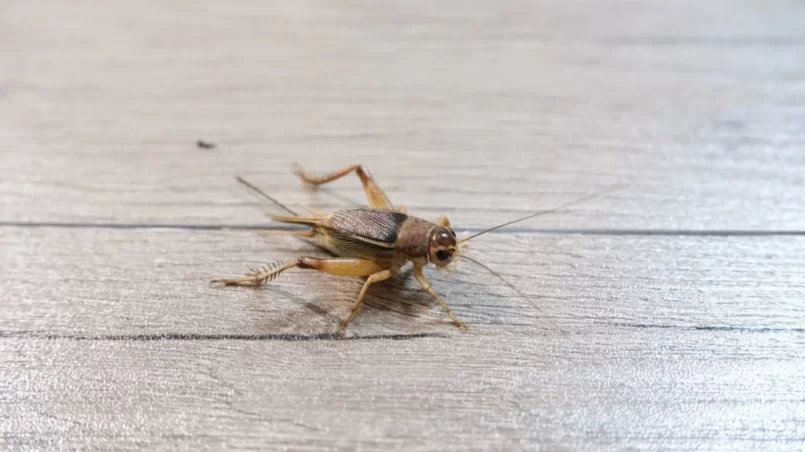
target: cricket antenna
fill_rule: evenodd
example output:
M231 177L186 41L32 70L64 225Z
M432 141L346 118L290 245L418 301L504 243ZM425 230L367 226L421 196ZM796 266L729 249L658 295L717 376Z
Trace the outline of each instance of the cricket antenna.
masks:
M465 255L460 255L460 259L465 259L476 264L477 265L483 268L493 275L499 279L510 288L516 292L521 296L525 298L526 296L517 289L514 285L504 278L499 274L484 264L476 260Z
M286 206L264 192L254 185L239 176L236 176L236 180L261 196L287 212L295 216L299 216L297 213L290 209Z
M618 189L622 188L622 186L616 186L604 191L593 194L559 206L546 210L536 212L527 216L504 223L479 232L465 238L458 240L459 245L479 236L498 229L517 223L536 217L556 212L561 210L581 203L589 200L612 192Z
M507 286L515 292L521 297L529 302L538 312L542 309L527 296L519 290L511 283L502 276L484 264L478 261L467 256L462 254L459 259L465 259L483 268L503 282Z

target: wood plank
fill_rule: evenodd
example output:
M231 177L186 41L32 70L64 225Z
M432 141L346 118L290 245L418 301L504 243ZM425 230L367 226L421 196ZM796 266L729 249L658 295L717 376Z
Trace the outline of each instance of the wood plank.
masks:
M263 218L231 181L234 174L247 174L285 202L296 196L325 209L363 200L354 180L316 197L300 193L288 170L294 159L322 172L357 161L373 169L394 200L427 217L450 214L459 225L479 226L551 206L622 183L626 190L538 223L547 228L805 230L803 127L805 120L805 80L797 63L805 45L799 16L788 1L757 3L685 2L499 2L475 9L454 3L334 6L320 2L231 5L213 2L173 2L169 5L123 2L82 4L6 2L0 24L3 32L0 92L8 101L0 104L0 148L12 150L0 162L0 221L152 223L259 224ZM198 137L220 144L214 151L195 148Z
M307 246L288 238L270 242L249 232L18 228L0 228L4 288L0 318L0 393L4 399L0 427L11 449L60 447L69 449L206 448L326 450L364 448L427 450L554 449L606 448L619 449L799 450L805 437L803 300L805 295L802 237L674 237L490 234L472 245L472 253L506 276L529 297L524 300L477 268L462 265L450 281L435 277L435 285L471 330L458 333L408 280L395 280L371 292L371 303L349 331L354 340L338 341L319 334L333 331L359 287L359 281L298 272L287 274L261 290L208 288L207 278L239 273L247 266L309 252Z
M400 448L416 450L576 449L582 448L698 450L801 450L803 438L802 336L773 333L753 335L731 332L615 329L607 328L580 335L552 335L536 340L517 334L495 338L471 335L447 339L287 342L265 341L158 341L146 342L1 339L3 386L7 397L0 419L6 445L12 449L49 448L125 450L146 447L178 449L208 448L324 450L366 448Z
M0 450L180 449L405 450L801 450L805 444L805 305L803 147L805 88L800 61L805 44L799 11L793 2L591 1L496 2L469 8L463 3L251 2L2 2L0 27L0 239ZM396 279L370 290L368 307L349 329L350 340L337 340L330 334L348 310L361 281L292 271L261 290L210 288L209 278L241 274L249 267L314 252L293 239L267 240L253 232L215 230L216 225L263 225L265 205L252 201L231 179L242 173L287 203L295 197L323 209L357 205L364 199L356 181L348 179L318 193L306 193L288 171L293 160L321 172L354 162L368 164L393 200L428 218L447 213L460 228L477 228L622 184L625 189L507 232L480 237L468 251L514 283L523 296L467 262L450 278L430 271L434 285L471 329L460 334L410 279ZM536 226L586 234L537 234ZM217 143L215 150L195 147L199 137Z
M273 284L258 290L207 287L212 278L241 276L251 267L323 253L291 237L265 238L253 232L0 228L5 280L10 284L4 289L6 329L37 330L39 321L46 320L50 332L130 333L181 332L232 332L234 324L242 334L256 334L278 328L315 332L330 331L347 310L361 285L360 280L291 270ZM481 260L516 286L525 299L494 277L468 262L460 262L453 276L429 270L428 274L459 315L472 324L519 324L543 327L555 321L582 329L598 323L669 327L802 328L805 280L801 257L805 241L803 237L681 237L489 234L470 244L467 255ZM371 334L390 331L421 332L447 332L439 308L424 316L429 299L421 295L416 280L401 278L389 284L389 291L379 287L370 291L370 305L389 305L391 311L362 317L360 330Z

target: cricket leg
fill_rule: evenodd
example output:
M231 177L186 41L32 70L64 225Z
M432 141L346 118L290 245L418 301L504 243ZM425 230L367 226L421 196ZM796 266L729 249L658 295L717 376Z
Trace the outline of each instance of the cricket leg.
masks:
M295 261L285 264L277 263L258 269L252 269L244 278L212 280L210 284L218 284L226 286L258 286L274 279L281 273L291 268L312 269L340 276L368 276L383 271L384 268L373 261L361 259L345 258L325 258L301 257Z
M388 279L393 276L394 272L390 269L386 269L373 274L368 277L361 290L349 315L341 324L337 330L338 334L343 334L343 332L349 324L358 314L363 306L363 300L368 289L371 284Z
M215 284L246 286L256 286L274 279L282 272L288 269L296 267L303 269L310 269L341 276L368 276L347 319L342 322L337 332L341 334L351 321L357 316L363 305L363 300L368 289L371 284L388 279L395 274L393 270L384 268L375 262L370 260L351 258L340 258L324 259L308 257L303 257L294 262L283 265L277 265L265 268L260 271L254 271L245 277L239 279L217 280L211 282Z
M433 290L431 285L423 273L423 268L420 266L414 266L414 272L415 276L422 288L438 301L446 315L453 321L456 327L466 331L467 329L465 324L457 319L449 308L445 301Z
M449 219L445 216L441 216L437 219L436 224L451 229L451 225Z
M388 198L372 177L367 169L361 165L352 165L330 174L320 177L313 177L306 172L300 167L296 167L295 172L301 179L307 183L315 186L327 183L338 179L354 171L360 179L367 197L368 201L370 207L392 209L392 205Z
M218 279L210 281L210 285L237 286L250 286L255 287L268 282L276 278L281 273L287 270L298 266L298 262L286 263L288 264L276 263L267 265L258 269L251 269L245 277L232 279Z

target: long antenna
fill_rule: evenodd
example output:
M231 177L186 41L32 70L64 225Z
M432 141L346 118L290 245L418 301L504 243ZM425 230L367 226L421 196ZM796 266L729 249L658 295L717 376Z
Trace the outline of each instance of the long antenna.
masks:
M570 207L611 192L622 187L621 186L617 186L610 189L578 199L574 201L546 210L536 212L527 216L504 223L482 231L465 238L460 239L457 243L464 243L474 238L487 233L510 225L536 217L556 212L565 208Z
M465 255L462 254L458 256L460 259L464 259L473 263L481 267L502 281L506 285L524 299L528 300L529 302L536 310L541 311L541 309L527 296L519 290L511 283L502 276L484 264L476 260Z
M299 216L297 213L290 209L286 206L264 192L254 185L239 176L236 176L236 180L261 196L287 212L295 216Z
M474 263L479 266L483 268L506 284L507 286L516 292L522 297L527 298L524 294L519 291L514 285L504 278L499 274L484 264L468 256L462 254L459 259L464 259Z

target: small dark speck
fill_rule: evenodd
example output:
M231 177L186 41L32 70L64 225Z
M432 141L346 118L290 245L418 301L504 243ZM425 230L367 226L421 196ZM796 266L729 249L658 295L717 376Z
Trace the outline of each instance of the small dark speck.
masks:
M723 128L734 131L742 130L746 128L746 124L742 121L733 119L727 119L720 121L720 124Z
M202 140L197 140L196 144L198 148L203 149L214 149L216 148L216 144L214 143Z

